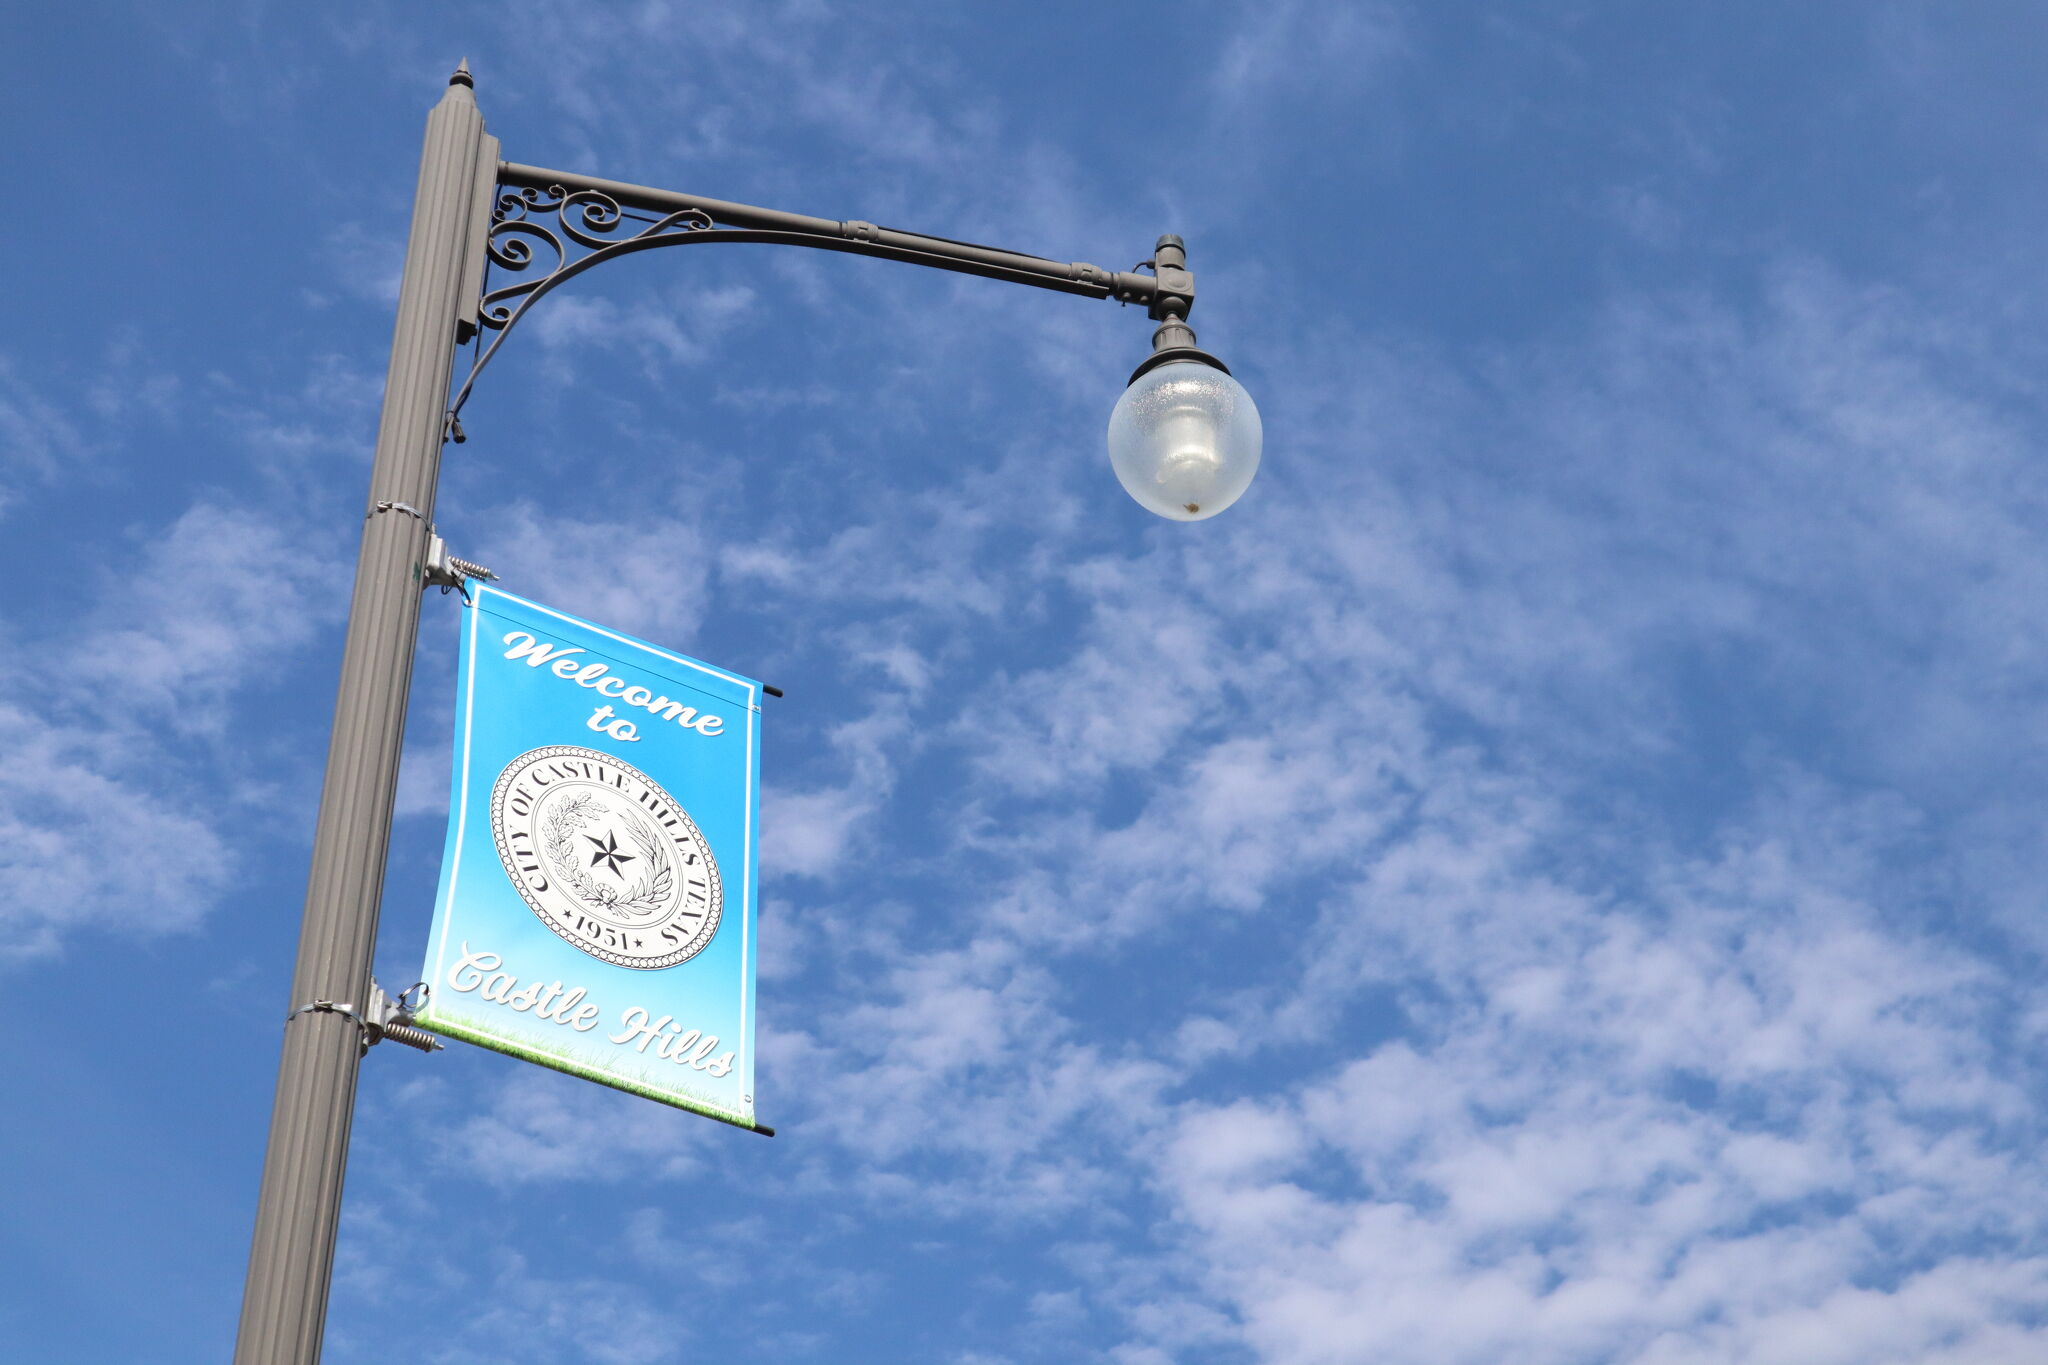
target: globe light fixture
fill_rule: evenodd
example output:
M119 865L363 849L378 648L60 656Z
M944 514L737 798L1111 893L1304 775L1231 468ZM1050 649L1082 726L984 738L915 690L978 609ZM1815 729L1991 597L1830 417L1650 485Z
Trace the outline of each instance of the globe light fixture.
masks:
M1115 473L1127 492L1146 509L1173 520L1194 521L1209 518L1233 504L1245 491L1258 468L1262 444L1261 420L1251 396L1218 362L1189 348L1178 348L1184 353L1159 352L1135 375L1111 414L1107 444Z
M1110 416L1107 439L1112 466L1124 489L1147 510L1176 521L1203 521L1230 506L1243 494L1257 470L1262 449L1262 425L1255 403L1219 359L1199 349L1182 313L1168 312L1154 335L1154 352L1136 370ZM1179 237L1161 237L1154 264L1162 279L1185 274L1185 252Z

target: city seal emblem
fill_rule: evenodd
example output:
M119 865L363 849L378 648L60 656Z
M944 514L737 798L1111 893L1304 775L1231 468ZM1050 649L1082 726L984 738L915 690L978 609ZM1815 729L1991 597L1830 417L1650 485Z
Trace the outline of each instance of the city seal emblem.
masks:
M667 791L634 767L604 753L576 746L548 746L525 752L505 767L492 790L491 817L497 850L509 879L536 916L557 935L593 957L632 969L661 969L684 962L703 950L716 934L722 914L722 885L715 860L699 827Z

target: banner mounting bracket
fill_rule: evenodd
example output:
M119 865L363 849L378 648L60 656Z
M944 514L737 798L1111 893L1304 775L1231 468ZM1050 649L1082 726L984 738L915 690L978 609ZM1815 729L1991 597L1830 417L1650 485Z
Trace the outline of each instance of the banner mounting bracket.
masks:
M378 1042L387 1039L423 1052L441 1051L444 1045L431 1034L416 1026L408 1001L418 986L411 988L396 999L389 996L373 980L366 1005L360 1010L352 1003L317 1000L294 1009L286 1018L287 1025L302 1015L320 1013L337 1014L357 1026L363 1054Z
M489 568L450 554L444 539L430 527L430 540L423 573L424 585L440 586L444 592L451 589L461 591L467 600L467 580L495 581L498 576Z

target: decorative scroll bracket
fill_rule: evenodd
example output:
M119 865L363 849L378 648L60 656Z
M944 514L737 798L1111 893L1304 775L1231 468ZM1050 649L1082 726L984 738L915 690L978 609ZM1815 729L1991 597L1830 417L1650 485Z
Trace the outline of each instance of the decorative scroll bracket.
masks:
M664 244L675 238L714 230L711 217L698 209L674 211L627 236L610 236L631 219L611 196L592 190L570 192L558 187L505 189L497 197L485 248L488 260L505 270L522 274L534 269L541 250L552 254L551 268L483 294L476 315L480 328L498 333L478 356L449 409L446 438L458 444L466 440L458 416L476 381L509 332L535 301L566 281L609 258ZM569 242L586 248L588 254L572 255ZM553 216L553 228L540 219Z

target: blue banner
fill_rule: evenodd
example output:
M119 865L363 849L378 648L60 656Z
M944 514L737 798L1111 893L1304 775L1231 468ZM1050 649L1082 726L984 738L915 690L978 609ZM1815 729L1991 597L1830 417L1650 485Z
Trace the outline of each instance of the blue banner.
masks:
M425 972L428 993L417 1019L431 1030L748 1128L754 1128L753 1052L760 683L478 584L463 615L451 814Z

